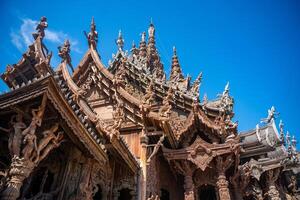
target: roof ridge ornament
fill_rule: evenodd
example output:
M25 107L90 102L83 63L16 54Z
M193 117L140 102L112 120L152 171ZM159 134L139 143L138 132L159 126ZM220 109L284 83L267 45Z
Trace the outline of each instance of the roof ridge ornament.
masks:
M70 52L71 51L70 46L71 46L69 40L67 40L69 39L65 40L64 44L58 47L59 53L58 52L59 57L63 58L62 59L62 62L66 62L71 68L72 72L74 72L74 69L71 63L71 59Z
M118 37L116 41L116 43L118 47L118 51L122 52L123 50L124 45L124 41L121 30L119 30Z
M198 98L199 98L200 93L199 91L200 85L201 87L202 77L202 73L201 71L195 80L192 87L191 86L191 91L194 96ZM205 100L207 104L207 96L205 93L205 99L203 99L203 101Z
M98 32L96 30L96 25L94 19L94 17L92 17L90 28L90 32L87 34L85 30L84 33L88 41L89 48L94 48L92 49L97 50L98 34Z
M47 19L44 15L43 17L41 17L40 21L36 27L36 31L38 32L32 33L32 37L33 36L35 40L39 37L40 37L41 41L45 36L45 30L48 26Z
M267 118L265 118L261 119L261 123L269 123L273 121L274 121L274 119L278 117L280 113L278 112L276 112L276 110L274 106L273 106L269 109L268 110L268 114Z
M141 40L139 46L139 55L143 57L145 57L147 53L146 47L146 43L145 38L146 38L146 34L147 33L143 32L141 34Z
M279 124L280 132L280 139L283 144L285 143L285 141L284 138L285 140L284 135L284 124L282 120L281 119Z

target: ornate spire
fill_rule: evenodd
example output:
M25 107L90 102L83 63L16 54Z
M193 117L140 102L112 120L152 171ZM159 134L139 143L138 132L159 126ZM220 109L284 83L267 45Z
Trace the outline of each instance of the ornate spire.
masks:
M147 53L146 46L146 42L145 40L146 34L144 31L141 35L141 40L139 46L139 55L143 57L145 57Z
M98 40L98 34L96 30L96 26L95 24L94 17L92 17L90 28L90 32L87 34L85 30L84 33L86 37L88 40L88 44L90 48L94 48L96 51L96 48Z
M173 48L173 52L172 63L171 70L170 81L174 82L181 81L184 79L180 65L178 59L177 52L175 46Z
M121 30L119 30L118 39L117 38L116 43L118 47L119 52L120 51L123 51L124 41L124 39L123 39Z
M148 44L148 55L151 56L156 53L155 40L155 29L151 19L150 27L149 25L148 32L148 37L149 35Z

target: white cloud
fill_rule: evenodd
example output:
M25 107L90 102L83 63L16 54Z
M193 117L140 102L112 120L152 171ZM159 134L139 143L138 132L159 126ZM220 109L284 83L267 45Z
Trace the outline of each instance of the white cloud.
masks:
M11 40L11 41L16 48L21 52L25 51L28 46L33 43L33 40L32 33L36 31L35 29L38 23L39 22L28 18L25 19L22 19L22 23L20 27L16 32L16 30L12 30L10 34ZM54 44L58 46L63 44L63 43L65 39L69 39L71 44L71 50L77 53L82 53L82 52L78 46L78 41L70 37L65 33L61 31L57 31L49 29L45 29L45 36L44 40Z

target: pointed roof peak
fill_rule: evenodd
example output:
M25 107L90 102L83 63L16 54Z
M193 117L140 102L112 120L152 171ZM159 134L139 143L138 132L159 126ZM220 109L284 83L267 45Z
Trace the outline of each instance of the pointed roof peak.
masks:
M91 23L91 25L95 25L94 16L92 16Z
M177 56L177 50L175 46L173 46L173 56Z

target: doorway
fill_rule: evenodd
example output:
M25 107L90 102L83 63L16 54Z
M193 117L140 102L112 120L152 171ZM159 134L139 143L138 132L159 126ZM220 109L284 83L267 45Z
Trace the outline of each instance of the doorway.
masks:
M198 200L217 200L216 191L214 187L210 185L204 185L200 187L198 191Z

